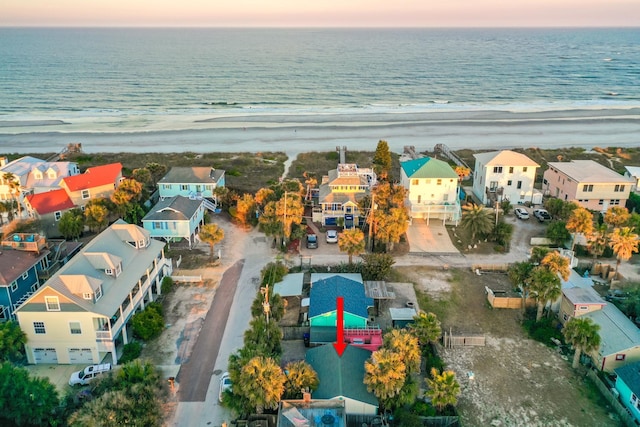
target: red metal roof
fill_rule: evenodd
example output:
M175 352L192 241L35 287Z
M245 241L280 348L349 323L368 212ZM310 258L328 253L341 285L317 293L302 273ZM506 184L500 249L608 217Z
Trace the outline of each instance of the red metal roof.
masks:
M82 174L67 177L63 179L69 191L73 192L97 187L110 184L114 184L122 169L122 163L113 163L111 164L103 165L89 168Z
M27 196L27 200L34 210L40 215L48 214L53 212L62 211L73 208L74 206L65 189L59 189L51 191Z

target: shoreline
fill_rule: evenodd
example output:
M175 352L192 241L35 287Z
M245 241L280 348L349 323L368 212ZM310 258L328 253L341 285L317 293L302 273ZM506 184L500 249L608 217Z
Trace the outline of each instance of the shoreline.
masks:
M379 140L386 140L393 152L402 152L404 146L413 145L420 151L441 143L452 149L472 148L477 149L580 147L591 148L598 146L640 146L640 107L624 109L589 109L525 112L514 112L495 110L478 110L447 112L356 113L298 114L252 114L185 116L163 116L161 121L152 121L135 116L118 117L113 120L87 118L71 123L68 119L0 122L0 147L4 153L34 153L58 151L72 141L82 143L84 150L89 153L108 152L256 152L279 151L294 156L301 152L333 150L337 146L346 146L351 150L372 150ZM3 123L22 124L18 127L6 127Z

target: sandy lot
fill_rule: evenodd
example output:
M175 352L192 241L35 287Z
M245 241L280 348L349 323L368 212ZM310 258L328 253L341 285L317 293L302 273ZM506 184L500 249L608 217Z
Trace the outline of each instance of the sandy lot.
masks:
M521 314L519 310L504 310L492 309L485 300L484 285L507 280L505 275L491 274L476 276L469 270L435 270L424 267L400 268L402 273L416 283L419 290L427 293L432 299L430 303L441 318L443 330L469 334L483 334L486 338L486 346L449 349L441 348L441 354L448 367L455 371L462 387L458 408L464 425L519 426L603 426L617 425L615 418L595 401L600 396L590 397L590 392L584 385L586 379L572 370L569 362L555 350L535 341L527 339L520 325ZM471 371L475 379L468 379Z

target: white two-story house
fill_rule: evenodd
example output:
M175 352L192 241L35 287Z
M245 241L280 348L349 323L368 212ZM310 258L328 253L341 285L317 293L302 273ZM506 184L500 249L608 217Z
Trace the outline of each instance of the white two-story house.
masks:
M74 257L51 277L16 310L16 317L27 338L25 348L28 362L34 364L44 363L63 364L98 363L110 355L111 363L116 364L118 359L117 349L128 342L132 333L128 329L128 323L133 315L161 293L161 280L171 274L171 263L164 255L164 243L150 238L149 233L141 227L118 220L90 242Z
M498 151L475 154L475 166L473 174L473 194L484 204L491 204L505 200L509 200L513 204L522 204L526 202L537 204L542 203L542 193L534 189L536 169L540 166L524 154L519 153L509 150Z
M438 219L456 221L461 218L461 207L459 201L459 177L449 164L443 161L429 157L415 159L401 162L401 183L407 189L408 205L412 218L425 218L428 224L430 219Z

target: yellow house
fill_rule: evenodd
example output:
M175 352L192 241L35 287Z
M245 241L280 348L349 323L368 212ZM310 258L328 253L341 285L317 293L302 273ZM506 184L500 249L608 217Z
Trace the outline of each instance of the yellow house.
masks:
M16 316L21 328L27 336L26 353L28 362L34 364L45 363L64 364L99 363L110 354L112 364L117 364L118 357L116 348L128 343L130 336L127 325L133 314L144 309L145 305L155 300L161 292L161 282L164 277L171 274L171 262L164 257L164 243L150 238L149 232L138 226L119 220L95 238L77 255L66 264L16 310Z
M114 193L122 178L122 165L118 163L103 165L89 168L82 174L77 175L64 178L59 186L64 189L75 206L79 207L83 207L92 199L103 198L108 198Z

